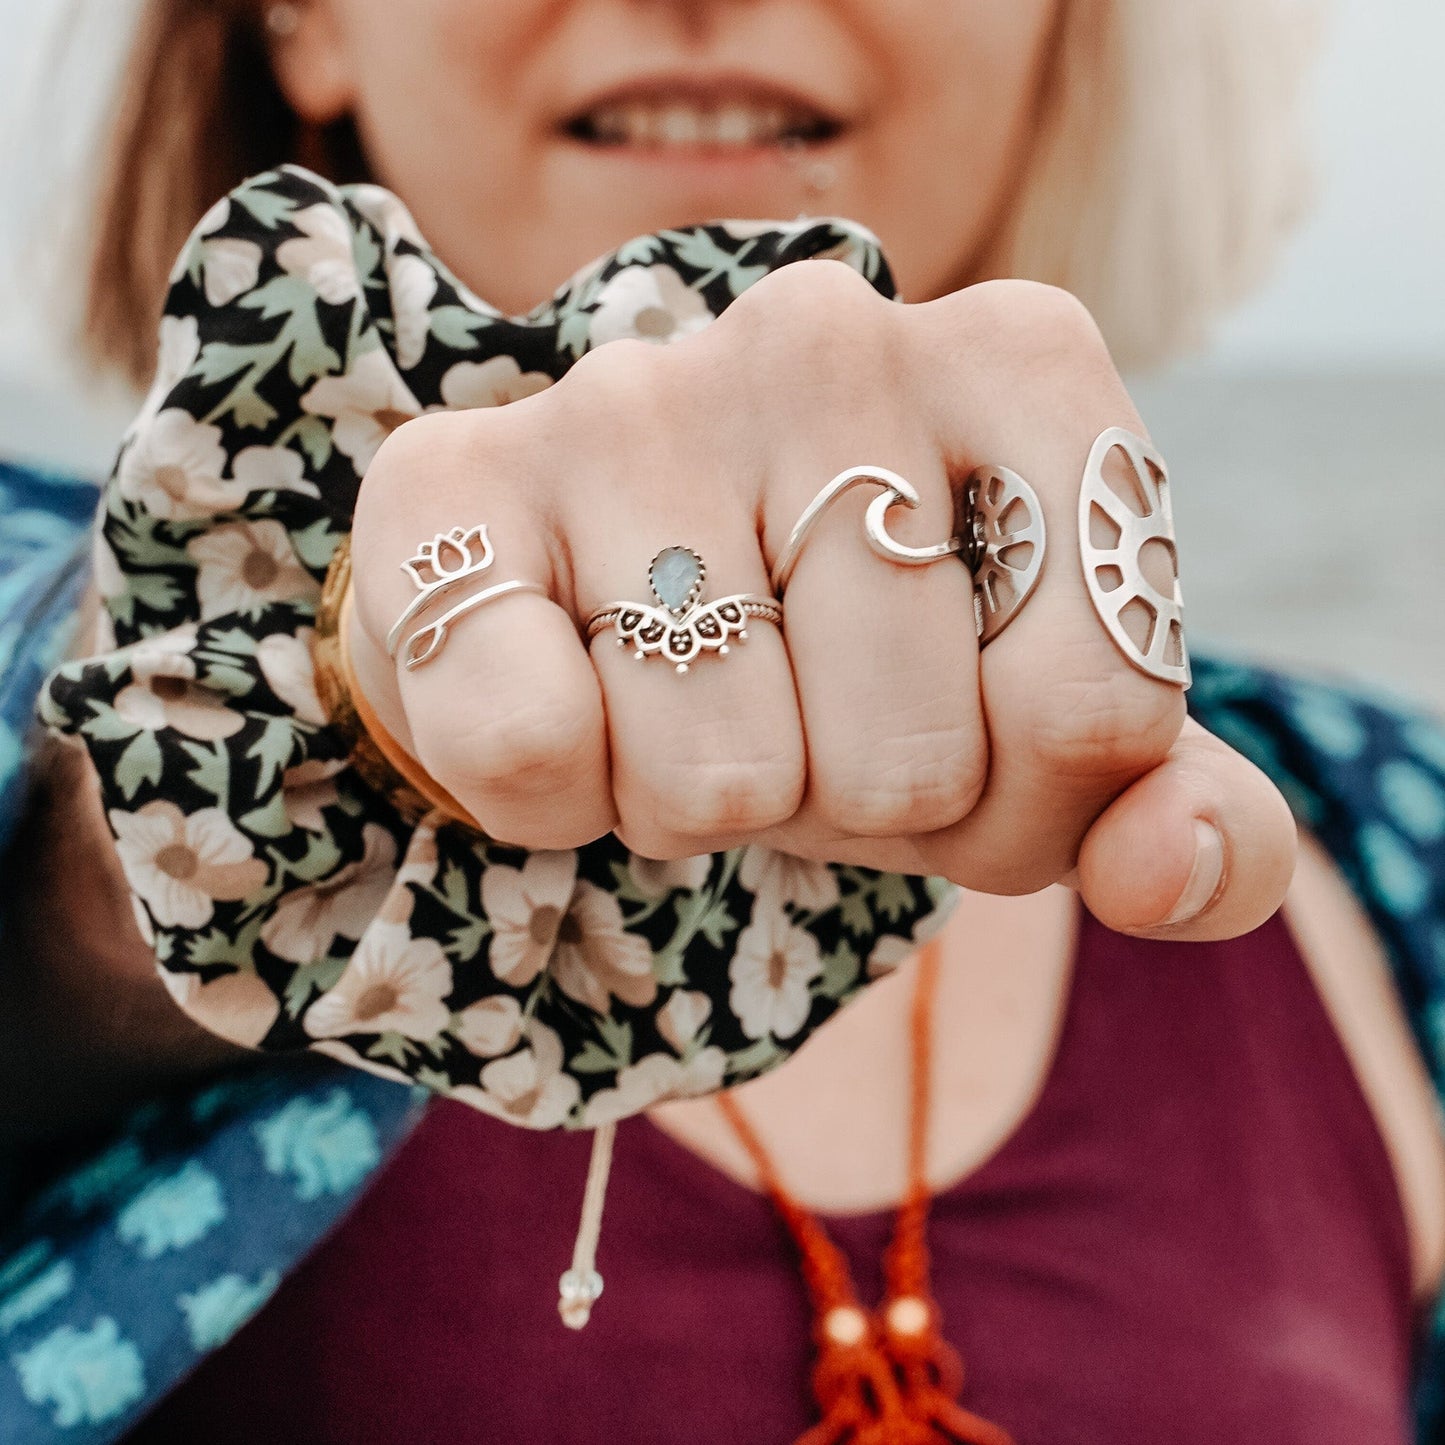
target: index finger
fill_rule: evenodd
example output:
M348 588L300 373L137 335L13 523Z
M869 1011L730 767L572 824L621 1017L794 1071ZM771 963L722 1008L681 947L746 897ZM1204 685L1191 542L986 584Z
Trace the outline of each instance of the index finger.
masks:
M396 431L371 463L352 528L356 627L352 663L369 701L399 740L490 836L521 846L543 849L572 848L594 840L614 827L606 725L600 688L571 614L553 600L560 586L542 479L524 471L534 419L521 401L501 413L481 411L421 418ZM397 628L396 623L417 600L419 579L406 569L427 548L445 557L453 528L464 534L449 553L458 566L462 547L475 573ZM435 624L448 611L456 614L442 635ZM389 659L386 638L394 632L399 652ZM463 611L485 591L492 594L483 604ZM549 393L529 400L546 409Z

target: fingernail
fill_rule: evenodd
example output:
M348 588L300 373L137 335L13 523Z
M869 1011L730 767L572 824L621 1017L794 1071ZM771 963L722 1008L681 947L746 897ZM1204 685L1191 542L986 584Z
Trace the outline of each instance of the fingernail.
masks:
M1218 831L1209 823L1196 818L1193 823L1195 839L1195 856L1190 876L1172 912L1163 922L1163 927L1189 922L1202 911L1215 895L1222 879L1224 867L1224 852L1222 839Z

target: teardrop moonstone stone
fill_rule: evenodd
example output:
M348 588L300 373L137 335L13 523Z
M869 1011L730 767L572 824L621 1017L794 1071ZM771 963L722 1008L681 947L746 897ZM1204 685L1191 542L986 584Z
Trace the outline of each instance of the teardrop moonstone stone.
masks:
M686 547L668 547L658 554L651 567L651 583L656 596L663 605L674 611L684 608L703 575L701 560Z

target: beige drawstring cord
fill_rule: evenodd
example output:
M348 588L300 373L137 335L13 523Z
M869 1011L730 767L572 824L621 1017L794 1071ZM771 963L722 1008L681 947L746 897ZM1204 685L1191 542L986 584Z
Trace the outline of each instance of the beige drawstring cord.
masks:
M602 1293L603 1279L594 1267L617 1126L615 1122L602 1125L595 1130L571 1268L561 1276L559 1283L559 1312L564 1323L571 1329L580 1330L588 1323L592 1306Z

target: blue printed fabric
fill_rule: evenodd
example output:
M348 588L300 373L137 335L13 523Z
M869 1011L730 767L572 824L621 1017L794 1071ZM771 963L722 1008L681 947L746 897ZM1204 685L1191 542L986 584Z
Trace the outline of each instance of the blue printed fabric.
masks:
M20 810L26 737L34 729L34 701L44 678L63 649L73 623L78 595L86 575L84 530L95 510L98 493L94 485L58 475L18 468L0 461L0 850L6 846Z
M149 1101L104 1139L76 1142L62 1159L0 1158L10 1188L29 1178L29 1199L0 1235L0 1443L112 1440L204 1354L224 1341L262 1303L282 1276L344 1213L367 1181L420 1115L424 1093L319 1060L303 1060L260 1073L250 1069ZM94 485L0 463L0 849L18 820L25 791L25 746L39 687L69 645L76 604L87 574L88 533L97 495ZM4 918L0 918L0 979L5 961Z

